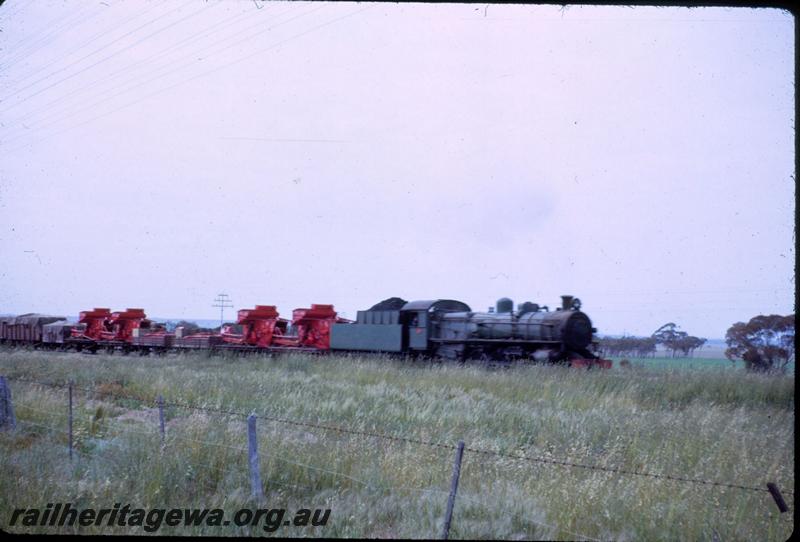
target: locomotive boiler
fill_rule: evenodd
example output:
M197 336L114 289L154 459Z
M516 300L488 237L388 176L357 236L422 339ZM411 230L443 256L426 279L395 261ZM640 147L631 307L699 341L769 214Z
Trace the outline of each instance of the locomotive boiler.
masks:
M565 294L562 298L562 306L553 311L529 302L524 303L514 312L512 300L504 297L498 301L494 312L483 313L469 312L448 312L438 315L435 328L435 335L431 340L436 346L437 355L448 358L487 359L510 360L524 358L529 358L540 361L566 361L576 359L592 359L596 357L589 350L595 330L588 316L579 310L581 301Z

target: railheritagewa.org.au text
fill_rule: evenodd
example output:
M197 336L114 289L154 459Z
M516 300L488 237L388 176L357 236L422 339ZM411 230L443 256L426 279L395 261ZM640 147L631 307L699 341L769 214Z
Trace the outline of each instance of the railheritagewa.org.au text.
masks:
M8 527L26 527L101 526L140 527L147 532L154 532L165 526L173 527L230 526L249 526L260 527L267 532L273 532L283 527L318 527L327 525L331 513L331 509L299 509L292 513L280 508L242 508L235 511L231 516L227 516L224 510L217 508L136 508L128 504L115 503L111 508L78 508L69 503L48 503L45 508L17 508L12 510Z

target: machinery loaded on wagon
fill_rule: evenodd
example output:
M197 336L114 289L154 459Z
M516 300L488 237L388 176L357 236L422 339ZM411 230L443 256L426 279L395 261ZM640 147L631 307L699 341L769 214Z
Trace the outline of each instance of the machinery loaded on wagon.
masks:
M0 318L0 342L66 350L150 353L192 349L245 352L375 352L458 360L511 361L517 360L566 364L582 367L610 367L612 361L601 359L592 352L594 329L588 316L582 311L579 299L564 294L560 307L553 311L530 302L521 303L515 311L511 299L502 298L487 313L475 312L463 302L445 299L413 301L390 297L367 310L358 311L356 322L338 316L332 305L318 304L293 310L291 320L281 318L275 306L261 305L238 311L236 324L223 324L218 330L189 333L182 326L168 332L166 326L149 320L141 308L114 312L104 307L81 312L77 323L70 323L63 317L32 314Z

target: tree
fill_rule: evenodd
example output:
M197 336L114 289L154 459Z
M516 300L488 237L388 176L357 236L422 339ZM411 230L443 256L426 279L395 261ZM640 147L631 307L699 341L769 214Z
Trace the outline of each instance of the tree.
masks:
M200 328L196 323L182 320L177 323L175 327L183 327L184 331L184 335L187 335L198 332Z
M685 357L692 356L694 351L698 348L702 347L706 342L706 339L688 335L677 340L675 344L677 350L681 351Z
M794 357L795 315L786 316L774 315L759 315L752 318L748 323L738 322L732 325L726 333L726 343L728 347L725 352L726 357L732 361L739 358L744 361L747 370L759 372L785 371L788 364Z
M692 355L695 350L701 347L706 343L706 339L690 336L687 332L679 330L679 326L671 322L662 326L652 334L651 338L658 343L663 344L666 349L671 351L671 357L676 357L676 352L681 352L684 357Z
M652 334L652 337L656 339L657 343L663 344L667 350L671 351L671 356L675 357L676 352L679 348L681 341L687 337L687 333L678 329L680 327L673 323L670 322L662 326Z
M607 356L625 356L629 355L641 358L653 356L656 350L656 342L654 338L650 337L643 337L623 336L618 338L612 337L598 337L598 344L601 354Z
M650 357L654 357L656 352L657 342L655 338L651 337L644 337L638 339L636 345L636 356L641 358Z

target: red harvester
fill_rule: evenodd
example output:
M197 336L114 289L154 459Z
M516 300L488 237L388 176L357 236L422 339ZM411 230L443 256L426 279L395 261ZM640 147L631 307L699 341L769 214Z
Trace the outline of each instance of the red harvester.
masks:
M123 311L112 312L107 308L96 308L92 310L80 312L78 323L85 325L72 330L72 337L98 342L114 341L132 343L133 330L141 327L149 328L150 322L146 317L143 309L134 308Z
M92 310L80 312L78 323L85 324L85 329L76 328L72 330L72 337L87 339L94 341L98 341L102 339L101 334L109 329L107 327L107 322L111 315L110 309L106 308L95 308Z
M272 346L274 337L284 335L288 323L286 319L279 318L279 314L275 306L267 305L256 305L254 309L243 309L238 311L237 323L242 325L243 331L242 335L231 333L223 333L224 342L266 348Z
M348 321L338 317L333 305L323 304L312 304L310 308L299 308L294 310L292 322L296 335L291 337L276 337L274 341L276 345L314 348L325 350L330 350L330 330L332 324L346 322Z

